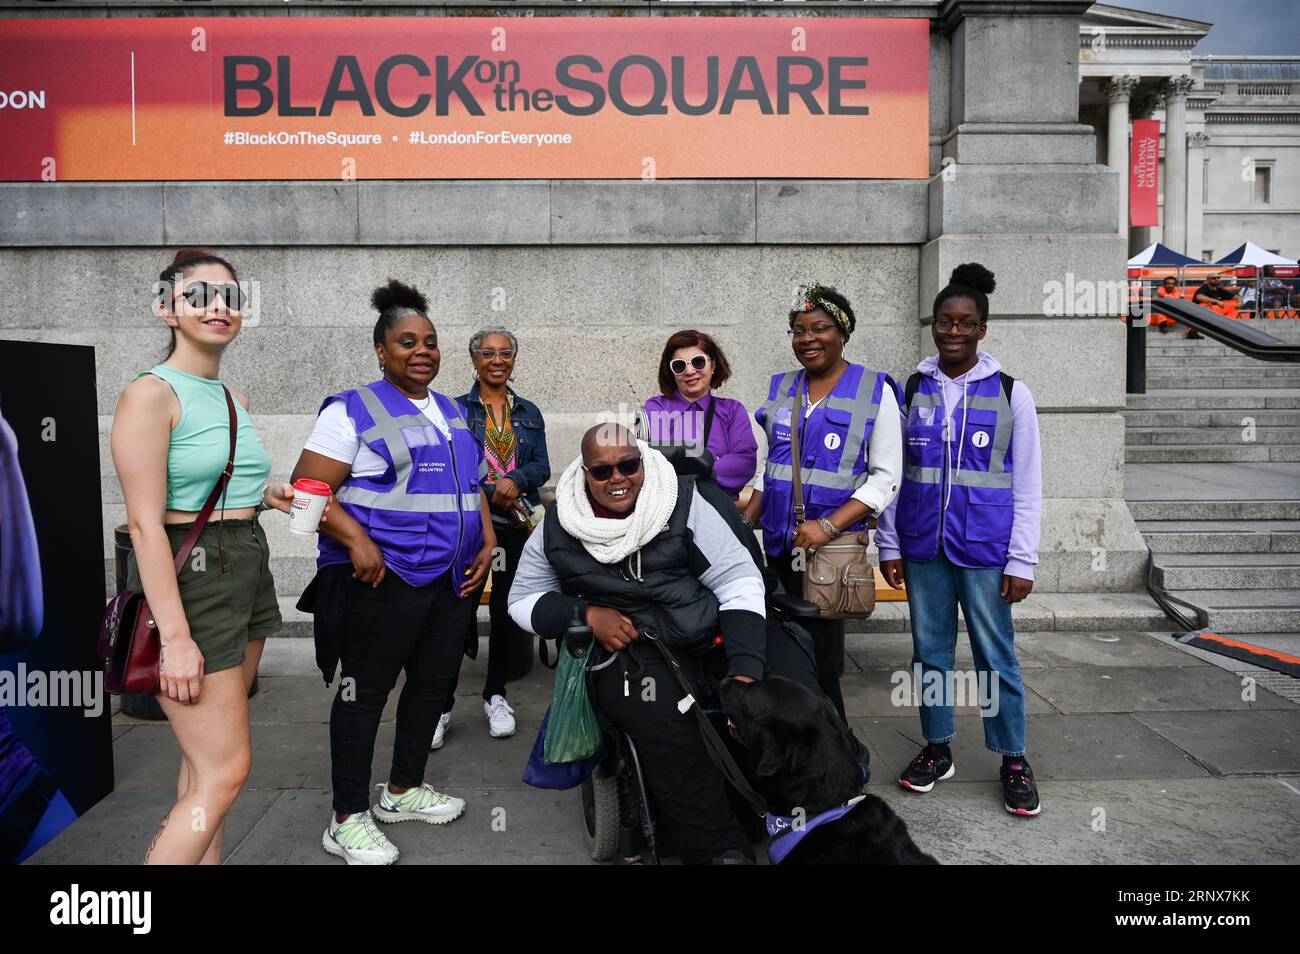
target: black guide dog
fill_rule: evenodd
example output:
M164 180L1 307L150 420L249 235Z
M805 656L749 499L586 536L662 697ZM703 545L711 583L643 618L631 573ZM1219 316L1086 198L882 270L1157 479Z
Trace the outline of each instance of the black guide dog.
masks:
M752 684L724 679L720 697L733 734L746 752L748 775L769 806L769 819L785 815L789 820L774 837L770 851L773 860L784 864L825 865L935 864L939 863L915 845L902 819L879 797L868 794L840 817L818 819L863 794L863 771L855 756L851 737L829 701L794 681L774 675Z

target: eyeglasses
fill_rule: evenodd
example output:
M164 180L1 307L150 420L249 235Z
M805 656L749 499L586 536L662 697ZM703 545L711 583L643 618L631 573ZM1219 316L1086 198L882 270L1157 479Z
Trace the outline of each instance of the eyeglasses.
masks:
M964 319L959 322L955 323L955 327L963 334L969 334L975 331L979 326L980 322L969 319ZM934 322L934 328L941 333L949 333L954 327L954 323L951 319L945 318L937 318Z
M787 330L787 334L793 338L795 338L805 335L822 335L836 329L836 325L828 323L820 323L811 327L805 329L799 328L791 328Z
M511 349L503 349L499 350L487 349L479 349L474 353L487 362L499 357L503 360L512 360L515 356L515 351Z
M687 360L678 358L670 361L669 368L675 376L683 376L687 371L688 364ZM697 371L703 371L708 365L709 359L706 355L700 354L692 357L689 361L689 367Z
M187 285L181 294L186 300L194 308L206 308L215 302L219 294L223 298L228 308L236 312L241 311L244 303L244 295L239 286L233 283L215 284L199 281Z
M616 465L606 464L599 464L588 467L585 463L583 467L598 483L607 481L612 477L615 466L624 477L630 477L636 474L641 468L641 458L639 455L618 461Z

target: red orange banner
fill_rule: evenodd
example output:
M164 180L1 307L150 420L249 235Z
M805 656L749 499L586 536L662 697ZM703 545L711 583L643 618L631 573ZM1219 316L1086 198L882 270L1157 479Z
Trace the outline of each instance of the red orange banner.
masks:
M928 174L928 21L918 19L719 17L593 18L312 18L0 20L0 178L13 181L63 180L695 178L702 177L923 178Z
M1133 120L1132 127L1129 196L1130 226L1155 226L1159 224L1158 208L1159 180L1160 120Z

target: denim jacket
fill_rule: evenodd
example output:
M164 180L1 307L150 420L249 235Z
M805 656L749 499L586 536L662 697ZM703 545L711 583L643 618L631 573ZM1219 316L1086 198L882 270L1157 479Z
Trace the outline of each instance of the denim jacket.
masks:
M540 487L549 480L551 473L547 449L544 420L539 408L531 402L519 397L512 389L507 388L512 401L511 424L516 440L516 468L506 475L515 481L522 495L534 506L540 506ZM465 409L468 426L481 444L485 439L487 413L479 396L479 384L476 380L468 393L455 398ZM490 497L493 485L484 483L484 487Z

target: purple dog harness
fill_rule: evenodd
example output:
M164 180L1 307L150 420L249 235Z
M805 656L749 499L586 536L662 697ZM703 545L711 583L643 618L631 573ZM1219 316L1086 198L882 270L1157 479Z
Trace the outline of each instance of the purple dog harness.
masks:
M773 864L780 864L798 845L809 833L818 827L842 818L865 799L866 795L859 795L841 806L819 814L798 824L799 820L797 816L776 815L769 813L766 817L766 830L771 840L769 846L769 858Z

